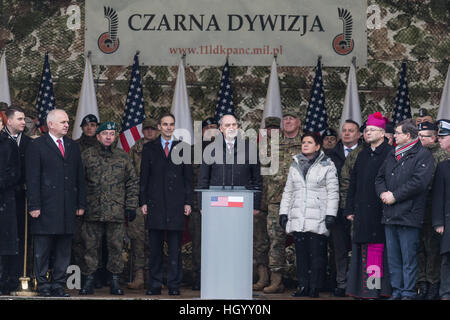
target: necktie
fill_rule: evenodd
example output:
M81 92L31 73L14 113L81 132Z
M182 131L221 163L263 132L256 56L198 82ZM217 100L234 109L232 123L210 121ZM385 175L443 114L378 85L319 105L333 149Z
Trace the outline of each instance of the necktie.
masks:
M166 157L168 157L169 153L169 147L168 149L169 142L165 142L165 148L164 149Z
M62 143L60 139L57 140L57 141L59 149L60 150L63 157L65 156L64 149Z
M345 148L346 154L345 156L347 157L348 155L352 150L351 148Z

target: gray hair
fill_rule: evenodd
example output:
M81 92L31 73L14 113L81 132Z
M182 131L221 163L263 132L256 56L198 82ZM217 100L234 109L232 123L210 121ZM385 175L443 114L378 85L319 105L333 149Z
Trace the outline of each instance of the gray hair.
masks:
M57 113L62 112L66 114L66 112L64 110L60 109L53 109L47 114L46 121L46 122L48 126L49 122L55 122Z
M401 127L401 130L403 134L407 134L409 133L411 138L415 140L418 136L418 129L416 125L414 123L412 119L406 119L400 122L395 126L396 128Z

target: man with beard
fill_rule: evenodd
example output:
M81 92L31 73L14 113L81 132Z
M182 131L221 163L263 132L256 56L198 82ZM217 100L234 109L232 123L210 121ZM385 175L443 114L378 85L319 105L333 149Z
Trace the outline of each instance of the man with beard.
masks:
M351 171L350 185L347 196L346 207L344 213L349 221L353 222L352 255L347 283L346 294L357 298L376 299L383 295L390 296L390 286L387 269L384 228L381 223L382 211L382 203L375 193L375 178L387 155L392 149L384 136L387 119L377 112L368 116L365 132L366 141L369 145L360 152ZM371 288L369 284L369 275L378 279L374 282L380 286Z

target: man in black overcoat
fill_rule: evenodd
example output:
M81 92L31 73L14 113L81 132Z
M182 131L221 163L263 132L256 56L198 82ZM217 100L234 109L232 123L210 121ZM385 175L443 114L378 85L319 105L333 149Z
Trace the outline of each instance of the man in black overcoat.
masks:
M440 298L444 300L450 300L450 158L439 163L436 170L433 187L432 210L432 224L437 233L441 235L441 243L440 252L442 256L441 269L441 280L439 292ZM450 152L450 120L441 120L439 124L439 130L438 137L441 148L449 152Z
M23 109L18 106L10 106L5 112L7 120L4 128L0 133L5 139L11 149L12 156L18 169L17 174L19 180L11 187L15 197L15 212L17 224L17 229L15 237L18 237L18 254L12 255L4 259L6 263L5 268L3 271L5 276L9 277L8 283L5 289L7 291L12 291L16 290L19 284L19 277L21 277L23 272L23 264L25 225L25 151L31 138L23 134L25 127L25 115Z
M32 218L30 221L34 244L34 272L37 280L38 292L41 296L69 296L64 290L66 283L66 270L70 263L72 239L75 227L75 217L83 215L86 207L86 195L83 166L78 144L66 137L69 126L69 120L67 115L63 110L53 109L47 116L48 133L32 141L27 149L26 160L26 173L28 204L28 210ZM50 255L53 255L53 264L50 284L46 276L49 267Z
M167 284L169 295L180 295L180 286L182 278L182 258L181 254L182 236L185 229L185 216L189 216L191 212L193 189L193 175L190 157L180 163L175 160L176 155L183 156L185 151L190 150L190 146L183 142L175 140L173 133L175 126L175 117L171 114L164 114L159 118L158 127L161 133L160 137L145 144L142 153L140 180L140 204L143 215L147 215L147 227L149 231L150 250L149 265L149 286L146 295L160 295L163 279L163 244L166 233L168 246L168 261Z

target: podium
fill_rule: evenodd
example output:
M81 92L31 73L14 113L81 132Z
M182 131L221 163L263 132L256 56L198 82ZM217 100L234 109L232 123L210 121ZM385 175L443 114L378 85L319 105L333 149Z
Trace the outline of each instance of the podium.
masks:
M253 193L259 191L248 190L243 187L223 187L211 186L211 189L197 189L202 195L201 255L201 299L252 299L253 247Z

